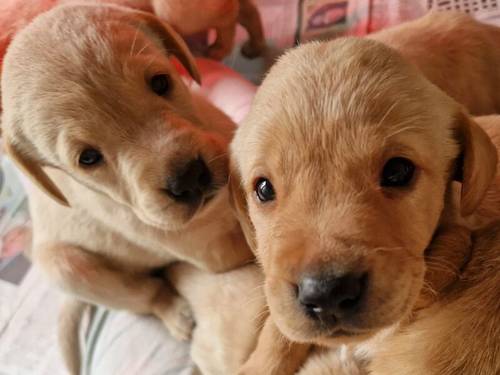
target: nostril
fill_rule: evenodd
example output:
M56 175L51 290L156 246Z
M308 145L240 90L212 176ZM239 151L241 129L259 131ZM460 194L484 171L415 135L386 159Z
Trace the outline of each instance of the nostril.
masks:
M212 177L210 171L204 162L200 158L202 165L200 166L200 170L198 179L198 183L200 187L205 188L209 187L212 181Z
M338 307L342 310L348 310L353 308L357 305L358 299L346 298L348 299L343 300L338 303Z
M309 316L323 320L327 319L332 322L346 314L353 313L360 304L367 284L367 275L347 274L341 277L304 277L299 283L297 287L297 298L303 309Z
M324 312L325 311L323 307L313 304L302 304L302 306L304 310L308 316L314 319L318 319L322 317Z
M168 194L173 198L178 201L186 202L190 201L194 198L196 194L190 191L179 191L175 189L167 189Z
M367 279L367 275L366 273L360 276L356 275L347 275L343 277L338 280L337 288L332 292L332 298L335 302L337 309L344 311L352 310L356 308L359 304L366 288Z
M168 178L166 190L171 197L177 201L190 203L194 201L198 201L201 197L204 191L210 187L212 180L210 171L202 159L199 158L191 161L178 170L177 174L172 177Z
M328 305L329 287L325 284L324 280L310 277L304 277L297 286L297 299L308 315L317 318L321 314Z

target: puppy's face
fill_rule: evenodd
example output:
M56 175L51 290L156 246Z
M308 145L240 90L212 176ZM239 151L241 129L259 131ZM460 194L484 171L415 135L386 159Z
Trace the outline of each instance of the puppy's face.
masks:
M164 228L181 228L214 197L227 180L227 146L233 130L222 124L206 123L193 105L191 96L171 62L171 52L180 58L196 77L197 71L183 43L161 24L151 17L113 7L62 7L38 19L13 42L4 63L3 86L4 127L17 154L43 164L61 169L85 186L108 196L133 210L138 217L148 224Z
M278 62L262 85L248 119L238 130L232 148L235 164L235 176L239 176L251 224L244 225L255 230L256 251L266 277L265 289L272 317L284 334L293 340L328 344L365 339L384 327L394 324L407 315L422 287L425 268L424 253L432 239L442 214L446 195L457 167L461 171L460 152L465 147L464 175L470 176L472 153L461 142L476 142L479 137L489 155L493 152L492 163L486 162L488 173L494 173L495 150L484 134L460 112L459 106L423 78L393 51L375 42L355 39L345 39L326 44L309 44L289 53ZM463 198L473 186L464 183ZM485 193L476 186L473 195Z

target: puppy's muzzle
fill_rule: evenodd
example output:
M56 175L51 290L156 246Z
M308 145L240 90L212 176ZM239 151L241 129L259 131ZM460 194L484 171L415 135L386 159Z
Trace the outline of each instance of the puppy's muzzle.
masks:
M330 326L334 325L344 318L356 313L361 303L365 291L367 287L367 275L346 274L340 277L310 276L304 277L299 283L297 297L299 302L306 314L312 319L318 320L323 324Z
M211 188L212 182L212 175L205 162L200 158L189 161L190 162L178 169L175 175L168 178L167 183L166 190L169 196L179 203L196 204L200 202L204 194Z

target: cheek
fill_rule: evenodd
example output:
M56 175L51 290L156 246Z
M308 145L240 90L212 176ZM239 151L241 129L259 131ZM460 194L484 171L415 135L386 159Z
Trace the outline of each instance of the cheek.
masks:
M158 194L161 193L161 178L159 174L159 164L155 165L154 163L146 164L144 160L143 164L135 162L131 159L122 159L117 170L115 193L127 202L133 205L144 205L146 204L159 205ZM166 177L163 179L166 181Z
M413 254L419 256L421 255L428 245L438 225L444 205L444 184L434 181L426 181L418 186L415 190L395 204L391 203L391 210L389 232L398 237L399 242Z
M255 229L255 236L257 243L256 255L260 262L266 275L274 275L282 273L280 268L285 265L289 262L281 263L275 261L279 255L280 239L280 235L276 232L274 224L267 215L262 214L258 208L250 206L250 216Z
M414 226L419 240L424 242L423 246L427 246L429 241L437 227L444 207L444 198L445 188L444 183L429 183L421 189L421 192L417 196L414 203L415 221L418 225Z

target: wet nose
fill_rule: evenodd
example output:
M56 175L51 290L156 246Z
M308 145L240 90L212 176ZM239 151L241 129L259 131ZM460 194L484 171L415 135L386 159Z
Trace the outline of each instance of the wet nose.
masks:
M361 275L347 274L340 277L304 277L300 282L298 286L298 300L308 315L326 322L334 322L338 319L354 312L361 302L363 293L366 288L366 274Z
M210 188L212 177L210 171L204 161L200 158L191 161L178 170L177 174L168 178L166 190L169 195L176 201L184 203L193 203L199 201L206 190Z

